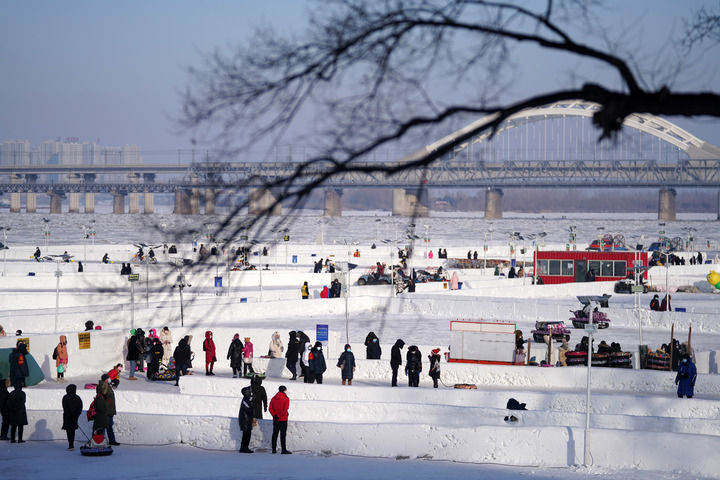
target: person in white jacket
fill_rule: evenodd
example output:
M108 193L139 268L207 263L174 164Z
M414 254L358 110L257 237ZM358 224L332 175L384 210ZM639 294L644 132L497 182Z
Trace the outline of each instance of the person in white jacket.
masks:
M312 374L308 368L309 362L309 356L311 348L311 342L305 342L304 349L302 354L301 367L304 377L304 383L312 383Z
M269 356L272 358L283 358L284 347L282 341L281 341L279 332L275 331L272 335L271 341L269 345Z
M160 331L159 338L163 348L163 352L162 363L167 366L172 355L173 351L173 344L172 335L168 327L166 326Z

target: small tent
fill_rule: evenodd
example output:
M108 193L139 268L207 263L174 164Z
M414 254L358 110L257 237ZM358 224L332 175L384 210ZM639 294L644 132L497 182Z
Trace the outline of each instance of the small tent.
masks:
M44 379L44 375L40 367L33 357L29 352L25 357L29 370L29 375L25 381L26 386L30 386L38 384ZM14 348L0 348L0 373L3 379L9 378L10 367L9 362L9 358Z

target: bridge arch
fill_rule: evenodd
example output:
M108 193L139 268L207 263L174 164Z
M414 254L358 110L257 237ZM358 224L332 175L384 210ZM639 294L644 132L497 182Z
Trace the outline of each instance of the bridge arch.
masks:
M700 139L669 121L650 114L631 114L625 120L623 125L648 134L674 146L686 153L690 159L720 159L720 148ZM541 107L524 110L511 116L503 122L497 130L495 134L530 123L551 118L574 117L583 117L590 118L602 106L592 102L576 100L570 101L558 102ZM460 129L425 147L425 151L432 151L453 141L464 133L489 123L495 119L497 115L490 115L479 119ZM473 144L482 143L490 137L491 132L486 132L455 146L454 152L458 153L468 148Z

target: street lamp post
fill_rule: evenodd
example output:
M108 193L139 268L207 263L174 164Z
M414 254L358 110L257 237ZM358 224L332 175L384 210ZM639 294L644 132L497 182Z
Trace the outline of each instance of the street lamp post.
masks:
M175 286L173 285L174 288L177 287L179 292L180 300L181 326L184 326L184 317L183 294L183 289L186 287L191 287L191 285L186 283L184 274L181 272L177 277Z
M586 421L584 433L584 465L587 466L590 464L590 453L589 449L590 435L590 412L591 390L591 370L592 362L593 340L593 333L597 331L597 325L590 323L584 328L589 337L587 367L587 383L586 406Z

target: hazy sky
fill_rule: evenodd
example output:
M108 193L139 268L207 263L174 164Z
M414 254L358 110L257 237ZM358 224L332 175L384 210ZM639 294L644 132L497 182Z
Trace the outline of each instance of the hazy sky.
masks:
M0 140L28 139L34 144L59 137L78 137L83 141L98 141L105 145L137 144L145 150L190 148L190 133L178 131L173 120L179 115L182 92L187 82L184 67L201 64L202 53L237 44L250 34L252 27L265 24L301 31L305 23L306 2L301 0L230 1L138 0L109 1L87 0L5 0L0 3ZM716 1L636 0L629 2L616 0L607 11L608 24L618 32L624 31L629 44L646 47L648 52L667 51L673 34L679 34L682 28L681 18L704 3L717 6ZM704 89L720 92L720 51L715 48L693 62L690 70L681 75L680 90ZM536 68L533 78L521 79L512 87L513 92L524 93L540 86L557 87L557 75L565 77L578 63L547 64L529 51L523 61ZM720 122L716 120L680 120L676 122L704 140L720 146ZM655 65L668 61L663 54L650 59L642 53L639 58Z

